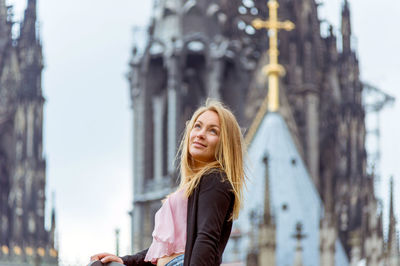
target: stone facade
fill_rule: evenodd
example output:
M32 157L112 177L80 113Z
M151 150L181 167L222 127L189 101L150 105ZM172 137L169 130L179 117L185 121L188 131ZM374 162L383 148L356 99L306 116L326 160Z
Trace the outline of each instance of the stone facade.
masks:
M41 75L43 67L42 46L37 31L36 0L29 0L25 12L24 20L20 24L19 36L13 39L12 32L13 25L12 16L12 7L6 5L6 0L0 0L0 7L0 200L0 265L58 265L58 253L55 247L54 239L55 231L55 213L53 208L51 227L49 231L45 227L45 207L46 161L43 155L43 112L44 98L42 94Z
M174 159L180 137L186 121L195 108L208 97L220 99L232 109L245 133L254 119L267 93L266 77L261 72L262 67L269 62L265 53L268 49L266 31L255 31L249 24L256 17L267 18L268 11L266 1L215 0L201 1L171 0L154 1L153 13L146 46L144 50L133 49L129 77L133 114L134 142L133 169L134 188L132 218L132 250L137 251L148 246L151 241L154 214L161 205L160 200L176 187L178 176ZM382 216L374 191L374 173L367 172L365 141L365 112L362 102L363 83L360 78L357 54L352 47L352 41L349 2L343 0L341 32L337 34L329 24L326 31L321 34L322 23L318 18L318 4L313 0L280 0L279 20L290 19L297 27L291 32L279 32L280 63L285 67L287 74L281 81L281 112L323 202L325 214L321 221L321 265L334 265L335 243L340 240L350 261L366 260L368 265L380 265L387 253L383 235ZM350 258L356 253L358 258ZM354 236L361 240L355 242Z

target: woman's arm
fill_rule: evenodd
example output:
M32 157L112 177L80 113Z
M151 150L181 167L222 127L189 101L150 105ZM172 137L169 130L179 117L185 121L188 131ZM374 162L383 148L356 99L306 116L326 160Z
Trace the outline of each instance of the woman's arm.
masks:
M145 249L133 255L128 255L123 257L119 257L123 260L124 265L133 266L155 266L150 262L144 261L145 257L147 253L148 249Z
M215 264L215 260L218 253L218 244L220 240L221 233L224 222L229 216L228 212L233 198L232 188L229 182L225 179L224 183L220 173L212 173L202 177L199 186L199 193L197 219L197 234L189 264L198 266L201 265L209 266Z

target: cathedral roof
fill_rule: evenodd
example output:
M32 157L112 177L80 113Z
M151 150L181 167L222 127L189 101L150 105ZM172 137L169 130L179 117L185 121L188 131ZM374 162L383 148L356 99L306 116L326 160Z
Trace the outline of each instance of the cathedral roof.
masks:
M320 219L323 214L323 205L318 192L311 178L294 142L289 129L281 114L277 112L270 112L265 115L259 125L258 129L249 145L248 150L247 166L249 179L244 196L246 200L241 214L235 225L245 232L251 230L249 217L253 211L259 212L264 209L265 167L262 159L267 155L269 159L269 179L271 206L271 210L276 222L276 265L293 265L296 241L293 237L297 223L301 223L303 227L303 233L307 236L302 241L304 265L319 265L319 247L320 243L319 228ZM338 265L347 265L346 257L339 242L335 243L339 252L336 253ZM247 243L245 239L242 243L246 247Z
M254 196L258 199L263 199L264 178L266 169L261 160L266 155L268 155L269 161L269 168L271 208L276 222L277 228L276 238L277 244L276 259L277 265L291 265L294 260L294 256L296 241L292 236L295 231L296 225L299 221L303 226L305 236L307 237L303 240L304 260L305 265L318 265L319 249L319 220L321 216L322 208L322 204L317 191L297 150L285 121L279 113L268 113L264 117L259 126L258 130L249 146L248 153L248 166L250 170L249 192L248 197ZM248 209L259 208L250 205ZM261 200L258 204L263 204Z

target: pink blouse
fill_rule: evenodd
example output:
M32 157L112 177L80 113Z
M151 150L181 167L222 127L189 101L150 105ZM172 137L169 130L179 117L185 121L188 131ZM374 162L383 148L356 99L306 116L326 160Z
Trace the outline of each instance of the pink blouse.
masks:
M187 204L188 200L184 193L184 189L182 189L173 193L169 196L155 215L155 227L152 234L153 238L153 241L146 254L145 261L151 261L151 263L156 264L158 259L167 256L177 253L183 253L185 249L186 239L187 217Z

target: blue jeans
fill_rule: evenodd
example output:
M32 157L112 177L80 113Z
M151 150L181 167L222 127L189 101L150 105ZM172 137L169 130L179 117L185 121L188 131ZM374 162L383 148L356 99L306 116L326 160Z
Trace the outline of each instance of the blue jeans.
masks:
M184 258L184 254L182 254L178 256L173 259L166 264L165 266L183 266Z

